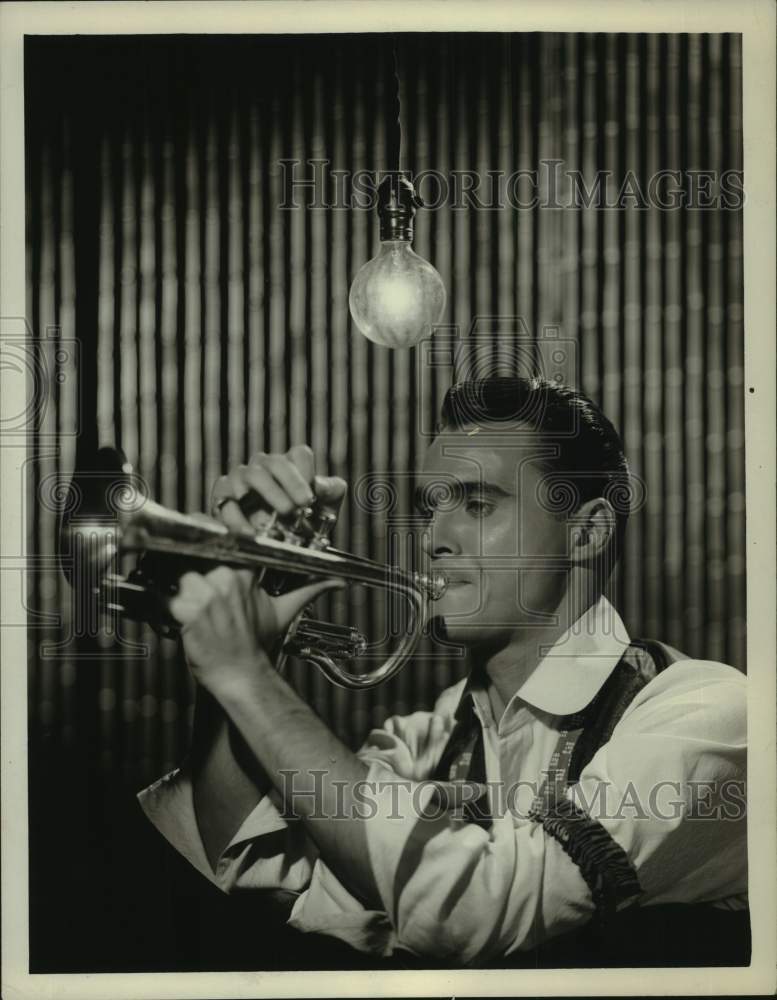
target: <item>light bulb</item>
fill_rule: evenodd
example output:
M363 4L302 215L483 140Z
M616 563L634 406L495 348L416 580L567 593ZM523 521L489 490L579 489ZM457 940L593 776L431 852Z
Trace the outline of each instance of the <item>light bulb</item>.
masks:
M352 283L349 295L350 312L356 325L363 335L374 343L391 348L409 348L431 335L433 326L440 320L445 306L446 296L444 284L436 269L411 249L412 220L419 202L410 183L403 178L387 177L378 190L378 211L380 219L380 248L378 254L358 271Z
M349 303L351 314L360 331L372 342L391 348L412 347L422 339L431 335L433 325L439 321L445 305L445 287L439 274L433 266L413 251L409 242L401 240L381 241L379 253L359 270L350 288Z

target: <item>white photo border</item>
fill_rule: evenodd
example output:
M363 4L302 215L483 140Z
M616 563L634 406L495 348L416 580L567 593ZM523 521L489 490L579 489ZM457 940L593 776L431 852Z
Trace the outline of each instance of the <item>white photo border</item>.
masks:
M701 968L389 972L295 972L29 975L28 970L27 742L26 639L23 628L0 628L0 716L2 739L2 989L4 998L169 998L381 996L728 995L772 995L777 987L777 866L775 720L777 647L775 641L775 324L775 4L769 0L651 0L650 4L623 0L569 0L552 4L538 0L462 2L458 0L370 0L248 0L216 3L130 2L7 3L0 6L0 318L26 316L23 49L25 35L114 34L252 34L385 31L741 32L743 45L745 365L747 614L749 770L748 831L753 960L750 968ZM23 443L0 447L1 551L14 552L23 533L22 471L27 453ZM24 620L20 573L0 573L0 620ZM6 413L24 412L25 382L4 375L1 405Z

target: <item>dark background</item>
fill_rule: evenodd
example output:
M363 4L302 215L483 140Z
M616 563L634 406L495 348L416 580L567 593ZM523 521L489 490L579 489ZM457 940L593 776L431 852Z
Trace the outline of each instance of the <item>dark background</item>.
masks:
M413 171L534 169L541 159L560 159L591 183L596 170L610 170L618 183L630 169L644 187L653 172L741 169L741 55L738 35L453 35L27 38L25 54L29 317L49 377L28 464L28 552L39 559L28 580L31 922L32 971L338 967L336 945L291 945L255 900L226 899L187 869L142 819L133 794L182 759L191 722L192 688L175 646L139 626L125 626L123 636L144 648L132 655L110 633L76 638L70 593L53 559L62 485L98 444L119 443L161 502L181 510L205 510L214 478L250 453L308 440L323 467L355 483L364 473L403 473L417 466L424 450L417 428L432 421L452 371L423 364L422 349L386 353L354 332L346 307L349 282L378 240L374 212L320 208L284 209L280 158L328 158L332 170L387 169L391 155L395 55L401 80L403 165ZM645 504L634 513L613 595L632 635L660 637L690 654L745 666L742 211L643 208L491 211L445 206L419 215L415 248L438 267L449 293L444 322L466 334L474 316L503 317L484 324L497 354L510 346L520 316L530 340L559 336L568 377L599 402L622 431L633 470L647 485ZM291 666L290 680L352 747L390 712L413 712L463 672L462 661L438 654L370 694L337 690L304 663ZM385 560L386 510L371 511L350 498L336 535L339 547ZM380 625L380 607L353 597L330 612ZM407 509L409 483L399 478L397 513Z

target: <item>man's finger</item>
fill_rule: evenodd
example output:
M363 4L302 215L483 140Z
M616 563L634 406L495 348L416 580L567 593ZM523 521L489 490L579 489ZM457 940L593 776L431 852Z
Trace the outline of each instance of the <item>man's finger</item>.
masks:
M305 444L293 445L287 452L286 456L289 460L299 471L301 476L305 483L310 484L313 480L315 472L315 455L309 445Z
M219 516L222 522L228 530L234 534L249 534L253 536L256 530L249 519L245 516L237 500L233 498L227 498L219 502L218 508Z
M227 475L220 477L214 488L212 496L212 508L224 525L231 531L239 534L246 533L253 534L266 526L268 518L273 509L284 515L294 509L294 503L263 466L258 464L238 466ZM250 492L257 493L266 510L257 510L248 518L238 502ZM262 456L263 462L267 456Z
M345 480L339 477L333 476L324 476L316 475L314 478L314 490L317 498L320 502L337 511L339 508L347 492L347 484Z
M216 567L205 575L205 580L217 591L222 595L228 597L234 592L236 584L236 575L234 570L229 567L220 565Z
M251 522L244 515L237 501L248 491L248 487L239 478L235 480L231 475L220 476L213 488L211 500L211 511L228 529L234 533L252 532Z
M183 625L187 624L199 617L213 596L213 589L200 573L188 572L182 575L178 583L178 590L168 603L168 609L174 618Z
M277 511L280 515L289 515L298 505L285 488L276 478L271 467L271 459L268 455L262 464L252 464L239 466L232 478L239 477L243 485L243 494L249 489L254 490L263 499L270 509Z
M313 502L314 494L309 480L305 479L302 472L288 457L279 455L271 455L266 457L265 464L271 474L297 506L304 506Z

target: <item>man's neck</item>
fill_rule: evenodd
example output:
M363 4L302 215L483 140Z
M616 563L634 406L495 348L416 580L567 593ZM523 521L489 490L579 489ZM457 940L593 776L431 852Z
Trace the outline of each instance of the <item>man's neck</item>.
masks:
M554 613L554 621L547 625L518 627L505 644L495 649L473 650L473 663L487 674L490 682L491 694L496 717L500 718L505 706L539 665L545 651L559 640L566 630L596 602L598 595L582 592L579 588L569 587ZM570 597L570 593L577 595L577 600Z

